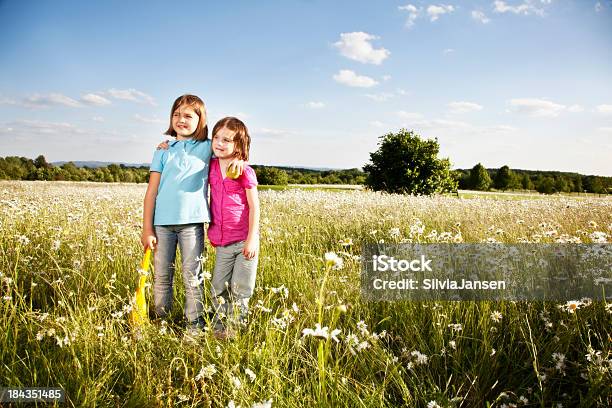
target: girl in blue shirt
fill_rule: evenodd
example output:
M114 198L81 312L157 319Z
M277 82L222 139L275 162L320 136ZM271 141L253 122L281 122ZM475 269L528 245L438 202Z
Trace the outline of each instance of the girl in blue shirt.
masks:
M181 252L183 281L185 289L185 300L184 311L190 330L195 331L204 328L203 309L203 279L200 260L204 245L204 234L203 223L210 221L208 201L208 175L212 150L208 132L205 103L198 97L193 95L183 95L176 99L172 107L169 127L165 134L176 137L175 141L170 142L168 150L156 150L151 164L149 181L144 200L142 242L143 247L154 249L154 278L153 293L156 316L164 318L172 308L173 281L177 244Z

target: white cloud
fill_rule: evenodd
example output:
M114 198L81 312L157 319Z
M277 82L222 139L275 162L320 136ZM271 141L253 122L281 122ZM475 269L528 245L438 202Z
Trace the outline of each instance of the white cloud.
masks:
M145 103L153 106L157 106L153 97L145 93L132 88L123 90L111 88L106 93L112 97L116 99L132 101L141 103Z
M374 94L366 94L365 96L377 102L384 102L394 97L395 95L391 93L387 93L383 92L384 93Z
M583 112L584 110L584 109L581 105L576 104L569 106L567 109L568 112L575 113Z
M405 26L409 28L413 26L420 13L420 9L415 6L411 4L406 4L408 5L398 7L398 10L403 11L407 11L408 13L408 17Z
M93 118L92 116L92 121L99 122L103 122L106 120L103 117L99 116L94 116Z
M466 122L449 120L445 119L433 119L431 120L417 120L410 123L413 126L417 126L424 129L451 129L455 130L460 129L465 129L472 128L472 126Z
M378 82L370 77L357 75L354 71L350 70L341 70L333 76L333 79L339 83L349 86L354 87L360 87L367 88L372 87L378 84Z
M81 98L82 101L88 104L98 106L110 105L111 101L104 97L93 93L84 94Z
M533 117L556 117L568 108L564 105L555 103L545 99L527 98L516 98L509 101L510 107L509 111L522 114L526 114Z
M596 111L599 113L608 115L612 115L612 105L608 104L601 104L603 105L599 105L596 107Z
M166 121L162 119L154 117L144 117L139 114L136 114L132 117L136 120L140 122L146 123L150 123L161 124L166 123Z
M370 125L377 128L384 128L388 126L384 123L379 121L370 121L369 124Z
M156 105L154 99L143 92L132 89L122 90L114 89L110 89L105 92L89 93L82 95L79 101L61 93L39 94L37 93L27 97L20 101L6 98L0 99L0 104L18 105L30 108L48 108L58 106L62 106L76 108L80 108L86 105L95 106L103 106L110 105L111 101L107 97L109 96L118 99L128 100L152 105Z
M602 3L598 1L595 5L594 8L597 13L601 12L603 8Z
M24 99L21 105L31 108L46 108L54 106L79 107L82 106L80 102L74 99L59 93L52 93L47 95L41 94L35 94Z
M600 127L597 129L599 132L612 134L612 127Z
M382 77L383 81L388 81L393 77L390 75L383 75Z
M365 63L369 63L379 65L390 55L390 51L383 48L375 49L369 41L379 39L379 37L363 32L353 32L349 33L340 33L341 40L332 45L340 50L340 54L350 59Z
M455 101L457 102L452 102L448 104L449 108L450 108L452 113L464 113L483 110L483 106L476 103L464 101Z
M326 106L324 102L316 101L311 101L304 105L308 108L313 109L320 109L325 107Z
M544 10L540 8L533 4L535 0L526 0L522 3L518 5L514 6L508 5L505 1L499 0L495 0L493 4L494 6L494 12L499 13L510 13L528 15L532 14L536 14L542 16L544 15ZM539 2L545 4L550 4L550 2L544 1Z
M451 5L446 5L442 4L444 5L430 5L427 9L427 14L429 15L431 23L437 20L438 20L441 15L453 12L455 10L453 6Z
M451 134L459 132L459 134L478 134L489 135L492 133L504 133L515 132L517 128L507 125L479 126L468 123L468 122L444 119L415 119L401 125L404 127L412 127L425 130L429 132L443 132L446 134Z
M490 21L490 20L484 13L484 12L476 10L473 10L471 13L472 18L484 24L488 24Z
M482 128L486 131L495 132L513 132L517 130L519 130L518 129L512 126L506 125L497 125L495 126L488 127Z
M11 134L15 136L24 136L49 135L83 134L84 132L76 127L72 124L65 122L50 122L34 120L17 120L6 124L6 130Z
M451 48L446 48L448 49L443 50L443 54L448 55L455 52L455 50Z
M414 112L399 111L395 114L399 117L406 120L418 120L422 118L423 116L422 114Z
M16 100L4 97L0 98L0 104L9 105L17 105L19 104Z
M397 88L396 90L396 94L402 96L407 95L408 93L407 91L401 88Z

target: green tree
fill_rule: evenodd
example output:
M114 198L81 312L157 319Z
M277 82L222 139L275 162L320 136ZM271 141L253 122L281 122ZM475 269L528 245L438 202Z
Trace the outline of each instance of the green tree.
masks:
M590 191L594 193L601 194L606 192L606 189L603 182L602 178L597 176L595 176L590 178Z
M575 192L579 192L579 193L583 192L583 189L582 178L579 174L578 176L574 178L574 181L572 191Z
M497 172L494 179L494 186L496 189L505 191L512 187L513 180L514 174L507 165L503 165Z
M259 183L263 185L288 185L288 177L287 173L283 170L272 167L261 167L256 170L257 179Z
M562 176L559 176L555 178L555 180L554 187L557 192L567 192L571 191L571 190L566 179Z
M397 133L389 133L380 137L377 151L370 153L370 162L364 166L364 171L368 173L365 184L367 188L377 191L385 191L390 193L419 194L429 195L435 193L452 191L457 189L457 182L451 175L450 162L447 158L443 159L438 158L439 146L437 139L431 140L424 140L412 131L402 129Z
M76 181L80 181L81 179L81 174L79 170L73 162L67 162L61 166L61 168L64 172L64 180Z
M41 169L41 168L45 169L50 167L50 166L46 160L45 156L44 155L40 155L34 160L34 164L37 169Z
M470 188L481 191L487 191L491 187L492 181L490 176L488 172L481 163L477 163L470 171L469 184Z
M528 174L524 173L522 178L521 181L522 188L526 190L534 190L535 188L535 186Z
M547 176L539 175L536 184L536 190L541 193L546 194L553 194L555 191L555 183L553 178L549 176Z

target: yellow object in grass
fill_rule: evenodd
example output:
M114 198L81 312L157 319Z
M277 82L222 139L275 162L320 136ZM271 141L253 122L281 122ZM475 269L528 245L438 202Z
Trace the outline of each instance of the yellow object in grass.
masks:
M148 272L150 268L151 258L151 249L147 247L141 265L138 288L136 290L133 306L130 317L131 324L135 327L139 327L149 322L148 315L148 308L145 294L145 290Z
M237 179L240 175L237 166L228 166L227 170L226 171L226 176L232 179Z

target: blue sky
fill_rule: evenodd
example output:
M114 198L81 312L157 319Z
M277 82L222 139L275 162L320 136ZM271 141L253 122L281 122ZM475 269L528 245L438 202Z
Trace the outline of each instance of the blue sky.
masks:
M342 168L361 167L375 148L380 135L406 127L426 138L438 138L443 156L450 157L454 168L468 168L481 161L485 166L571 171L612 176L612 2L583 0L431 1L200 1L171 3L160 1L30 1L0 1L0 156L17 155L33 158L42 153L50 160L96 160L140 163L150 161L155 144L163 139L173 99L184 93L194 93L206 101L210 127L220 118L231 114L243 119L252 133L251 163L258 164Z

